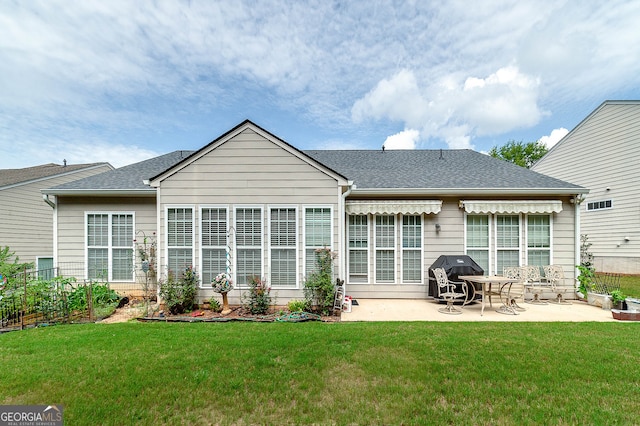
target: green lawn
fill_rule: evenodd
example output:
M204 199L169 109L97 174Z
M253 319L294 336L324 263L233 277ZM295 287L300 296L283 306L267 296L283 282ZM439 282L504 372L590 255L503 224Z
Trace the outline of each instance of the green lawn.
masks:
M290 323L129 323L119 324L96 324L59 326L0 334L0 404L63 404L66 423L70 425L257 424L581 424L639 424L640 389L640 324L634 323Z
M632 276L625 276L621 277L620 282L621 289L624 294L628 296L636 298L640 298L640 276L636 275Z

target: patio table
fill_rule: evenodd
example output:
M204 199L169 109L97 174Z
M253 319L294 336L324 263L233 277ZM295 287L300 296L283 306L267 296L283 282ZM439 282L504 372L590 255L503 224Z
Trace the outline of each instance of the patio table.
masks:
M465 304L475 299L475 295L477 291L476 284L481 285L481 302L482 306L481 311L481 316L484 313L486 297L489 297L490 308L492 305L491 296L499 296L502 302L502 306L496 312L508 314L519 315L511 304L510 291L512 284L519 281L515 279L502 276L461 275L458 278L472 284L469 287L473 288L473 295L465 301ZM493 284L499 287L497 291L492 289ZM503 295L506 291L506 299L503 299Z

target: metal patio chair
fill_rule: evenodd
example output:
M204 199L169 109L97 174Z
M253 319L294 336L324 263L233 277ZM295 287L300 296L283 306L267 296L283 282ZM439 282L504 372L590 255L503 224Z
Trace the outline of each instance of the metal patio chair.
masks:
M439 312L447 314L461 314L462 310L455 307L453 303L461 298L463 303L467 298L467 284L464 282L450 281L444 268L435 268L432 269L437 283L438 297L447 303L446 307L440 308L438 310Z
M551 291L557 296L553 299L549 300L550 302L560 304L570 305L572 303L564 298L564 295L569 291L575 291L574 285L567 285L562 266L555 265L547 265L549 266L544 266L545 276Z
M524 267L505 267L503 270L503 276L513 279L515 279L508 290L508 300L506 300L506 304L512 309L519 311L525 311L526 309L517 304L518 300L524 301L525 291L525 271ZM506 296L500 296L505 298Z
M547 305L548 302L540 298L544 291L544 290L549 288L548 282L543 282L542 279L539 266L523 266L523 275L525 283L525 290L533 295L532 300L526 300L527 303L543 305Z

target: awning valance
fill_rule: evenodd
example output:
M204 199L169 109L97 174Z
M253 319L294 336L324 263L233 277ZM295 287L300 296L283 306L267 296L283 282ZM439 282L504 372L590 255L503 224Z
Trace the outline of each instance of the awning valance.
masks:
M436 214L440 212L442 205L442 200L426 200L412 201L390 200L377 201L361 200L352 200L346 202L346 212L349 214L389 214Z
M513 213L511 214L526 213L532 214L539 213L541 214L558 213L562 211L562 202L558 200L465 200L460 202L467 213Z

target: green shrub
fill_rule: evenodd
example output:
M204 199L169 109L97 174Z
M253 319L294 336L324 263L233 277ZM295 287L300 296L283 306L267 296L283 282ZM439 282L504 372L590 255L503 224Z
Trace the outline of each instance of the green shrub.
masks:
M252 314L266 314L268 311L272 303L272 299L270 293L271 289L263 280L256 276L251 278L249 285L249 291L243 294L242 298L245 306Z
M305 300L292 300L288 302L288 308L289 312L300 312L308 310L307 303Z
M197 293L197 287L199 279L197 274L191 266L186 268L182 276L178 280L171 270L166 280L160 286L160 295L164 301L168 309L171 314L179 314L193 310Z
M213 298L212 298L209 303L210 309L214 312L218 313L222 311L222 307L217 299Z
M311 274L306 280L304 284L304 289L306 306L326 315L332 312L334 302L335 292L335 287L332 277L333 264L336 254L327 248L316 249L316 271Z

